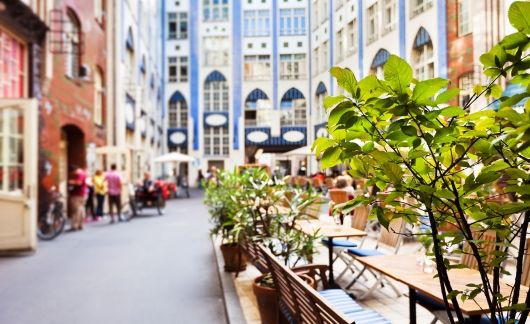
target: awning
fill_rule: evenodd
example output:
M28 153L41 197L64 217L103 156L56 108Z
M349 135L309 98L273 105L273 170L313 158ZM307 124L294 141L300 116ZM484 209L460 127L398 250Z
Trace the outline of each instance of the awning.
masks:
M315 95L318 96L322 94L326 94L327 93L327 89L324 83L322 82L320 82L317 87Z
M291 88L284 94L281 100L282 102L285 101L292 101L298 99L305 99L305 98L301 92L297 89L295 88Z

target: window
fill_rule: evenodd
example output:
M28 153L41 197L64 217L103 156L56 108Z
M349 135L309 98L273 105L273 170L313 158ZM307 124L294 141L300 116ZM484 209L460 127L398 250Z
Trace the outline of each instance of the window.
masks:
M225 156L229 155L229 135L228 128L220 127L208 127L204 129L204 154L207 156Z
M225 78L221 74L217 72L213 72L207 79L204 85L204 112L217 112L222 111L226 112L229 111L229 90L227 82Z
M16 39L0 29L0 98L21 98L25 96L25 78L26 74L25 61L25 48L23 44Z
M78 78L80 70L81 38L81 26L76 14L72 10L68 9L67 14L67 22L65 25L65 31L64 35L65 39L66 53L65 63L66 65L66 75L71 78Z
M14 108L9 108L0 110L0 150L2 150L2 154L0 154L0 192L21 192L24 187L24 133L23 129L24 121L24 115L21 110ZM29 159L33 157L25 157Z
M312 23L311 26L312 30L314 30L319 26L318 24L318 20L319 16L318 13L319 13L318 8L318 2L319 1L315 0L312 3L311 7L312 9L312 15L311 19Z
M106 13L106 0L96 0L94 1L95 11L95 17L97 21L101 24L104 24L104 21Z
M188 39L188 16L186 12L181 12L179 13L168 13L168 39Z
M320 0L320 7L319 9L321 13L319 16L320 20L319 21L321 25L328 19L328 10L329 12L328 0Z
M468 0L458 0L458 35L461 36L465 35L471 32L470 9L470 4Z
M203 40L203 48L204 62L205 66L225 66L229 64L229 57L230 45L228 37L217 36L215 37L205 37Z
M411 11L411 16L415 16L427 10L432 7L432 0L411 0L411 7L412 13Z
M184 56L178 57L168 57L168 66L169 76L168 80L170 83L179 82L188 82L188 58Z
M326 120L327 116L326 110L324 106L324 99L327 95L327 91L320 94L316 95L316 114L317 120L318 122L322 122Z
M420 81L435 77L434 76L434 67L433 50L432 41L426 44L419 47L414 48L412 53L413 59L414 76Z
M188 109L186 101L182 98L181 100L170 100L169 104L168 115L168 128L187 128L188 124Z
M384 75L384 66L388 60L390 54L387 50L383 49L380 49L376 54L371 64L370 69L370 73L374 75L379 79L383 79Z
M328 67L329 59L328 55L329 49L328 41L324 41L322 45L320 51L321 56L320 61L320 71L325 71Z
M287 35L302 35L306 33L306 24L305 9L301 8L297 9L280 9L280 35L284 36Z
M270 79L271 74L271 70L270 55L244 55L244 74L245 80L265 80Z
M312 64L314 73L314 75L318 74L319 70L319 49L318 47L313 50L313 60Z
M103 118L105 102L105 83L104 74L100 68L97 68L95 72L94 79L95 102L94 103L94 113L93 117L95 125L103 125Z
M282 111L281 116L281 126L306 126L306 101L302 93L298 90L294 88L290 88L282 98L281 103L281 107Z
M306 79L306 54L281 54L280 57L280 79L286 80L299 79Z
M396 4L395 0L384 0L383 9L383 31L384 33L389 32L395 29L396 6Z
M259 89L255 89L248 95L245 101L245 126L263 126L267 125L270 118L270 111L272 108L272 102L268 97L263 91Z
M463 74L458 80L458 85L460 90L459 95L459 105L463 107L467 105L469 102L473 93L473 73L471 72L469 73Z
M228 16L229 10L228 0L203 0L203 21L224 21L228 20Z
M367 9L367 33L368 31L367 39L367 43L370 43L378 39L378 32L377 7L377 3L375 3Z
M270 10L249 10L244 12L244 35L248 37L257 36L269 36L270 30Z
M335 53L336 53L335 62L339 62L343 57L344 53L344 44L343 35L343 31L341 28L336 34L336 39L337 47Z
M355 52L357 48L358 39L357 36L357 22L355 18L354 20L349 23L347 28L348 32L348 54L351 54Z

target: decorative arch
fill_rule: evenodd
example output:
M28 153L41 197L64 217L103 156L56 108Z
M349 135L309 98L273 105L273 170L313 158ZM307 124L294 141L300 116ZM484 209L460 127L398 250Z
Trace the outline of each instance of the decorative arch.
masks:
M224 75L220 72L216 70L215 70L208 75L205 81L205 83L214 82L219 82L226 81L226 79Z
M128 29L126 41L126 47L129 51L134 52L134 37L132 29L132 27L129 27Z
M380 49L376 54L371 64L371 68L372 70L376 70L376 69L384 66L384 65L387 61L390 55L390 53L385 49Z
M434 60L433 43L431 38L428 32L424 27L420 27L414 39L412 51L412 55L411 59L412 65L414 72L414 76L419 80L425 80L434 77Z
M246 98L245 103L245 107L248 109L253 109L257 108L257 102L261 100L269 100L269 99L265 92L260 89L254 89L254 90L250 92Z
M324 83L321 80L318 85L316 89L315 96L319 96L328 92L326 87Z
M187 128L188 124L188 108L187 103L183 95L180 91L175 91L172 95L169 100L168 111L168 118L169 128Z
M293 87L286 91L281 100L281 107L282 111L281 118L281 126L306 126L307 117L306 106L306 100L304 96L301 91Z
M413 45L413 48L418 48L428 44L431 44L432 42L430 35L424 27L420 27L417 33L416 34Z

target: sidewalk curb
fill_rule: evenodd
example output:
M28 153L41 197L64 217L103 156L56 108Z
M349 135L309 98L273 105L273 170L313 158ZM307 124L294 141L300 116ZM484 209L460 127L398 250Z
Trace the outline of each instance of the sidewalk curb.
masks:
M220 240L215 237L211 237L211 240L214 253L223 297L223 301L228 324L246 324L246 322L236 289L234 283L233 274L224 271L224 262L219 248L220 244Z

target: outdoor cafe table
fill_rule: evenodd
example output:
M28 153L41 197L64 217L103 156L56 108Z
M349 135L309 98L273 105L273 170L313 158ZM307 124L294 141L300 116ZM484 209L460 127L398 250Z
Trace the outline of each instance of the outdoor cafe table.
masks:
M329 239L328 244L329 276L329 283L330 287L337 287L334 280L333 265L333 239L341 237L362 237L367 235L366 232L353 228L335 224L324 222L320 220L303 220L295 222L301 231L309 235L314 235L318 231L319 234Z
M413 254L411 255L392 255L365 257L360 257L356 259L364 265L377 271L409 287L409 301L410 323L416 324L416 292L420 292L443 304L443 299L438 278L434 277L436 273L435 269L430 273L425 273L422 266L418 265L417 261L420 254ZM480 275L478 271L473 269L464 268L462 269L452 269L448 272L453 290L454 289L462 291L469 289L465 284L474 283L478 284L481 283ZM474 300L460 301L459 305L463 313L471 317L471 323L479 323L482 315L488 313L489 308L484 294L478 294ZM501 280L501 294L508 295L511 290L511 286ZM521 290L521 297L523 301L529 288L523 286Z

